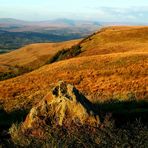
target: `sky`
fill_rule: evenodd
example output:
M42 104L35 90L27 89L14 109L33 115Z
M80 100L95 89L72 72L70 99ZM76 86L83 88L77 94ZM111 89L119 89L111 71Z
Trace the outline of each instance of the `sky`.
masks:
M143 23L148 22L148 0L0 0L0 18L12 18L24 20L35 21L48 20L62 18L72 19L79 20L93 20L97 21L120 22L139 22Z

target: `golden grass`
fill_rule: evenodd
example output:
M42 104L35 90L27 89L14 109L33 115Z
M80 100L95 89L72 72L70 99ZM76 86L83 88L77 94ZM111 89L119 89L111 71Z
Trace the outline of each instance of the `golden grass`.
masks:
M124 99L128 98L129 95L134 94L137 99L148 98L148 39L147 35L148 31L148 27L111 27L104 29L99 33L97 33L88 39L81 43L82 48L84 51L79 57L66 60L44 66L32 72L15 78L0 82L0 101L8 111L14 108L18 108L22 107L26 108L40 101L54 85L56 83L60 80L63 80L73 84L82 92L84 93L87 98L94 102L107 100L113 98Z
M127 98L128 93L135 93L138 98L142 98L146 96L148 92L148 86L147 88L148 78L148 54L135 53L133 54L117 54L105 55L99 55L87 57L76 58L59 62L53 64L47 65L39 69L27 74L8 80L0 82L0 100L5 104L7 109L11 109L17 107L27 107L29 103L34 103L38 101L53 87L56 82L60 80L64 80L75 85L78 89L87 95L93 101L99 101L109 99L113 97Z
M8 71L8 68L15 65L29 67L33 69L37 68L43 65L53 56L60 50L64 49L65 48L69 48L74 45L78 43L81 40L72 40L70 41L63 42L57 43L46 43L34 44L28 45L17 50L13 51L9 53L0 55L0 72L3 72Z
M148 38L147 33L148 35L148 27L145 27L136 26L132 27L113 27L103 28L102 30L90 37L82 43L82 49L84 52L79 56L81 56L100 55L105 54L125 52L148 52Z

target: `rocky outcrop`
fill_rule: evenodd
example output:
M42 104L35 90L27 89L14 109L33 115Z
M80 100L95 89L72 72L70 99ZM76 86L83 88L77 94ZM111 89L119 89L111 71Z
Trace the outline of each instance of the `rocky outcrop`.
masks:
M93 104L82 95L73 85L60 81L55 88L40 101L36 106L32 108L25 121L23 124L23 128L24 130L38 128L44 127L44 125L50 125L48 126L55 124L61 126L66 124L70 125L72 122L76 124L86 124L97 125L100 123L98 114L97 114L93 108Z

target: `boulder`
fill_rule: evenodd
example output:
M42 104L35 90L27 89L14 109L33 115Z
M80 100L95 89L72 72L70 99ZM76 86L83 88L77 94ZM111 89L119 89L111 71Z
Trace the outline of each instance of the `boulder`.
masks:
M61 126L66 125L70 125L71 123L80 124L78 125L89 124L95 126L99 125L100 123L99 117L97 113L94 109L93 104L84 96L72 85L62 81L60 81L47 96L46 96L35 106L31 109L24 123L23 124L23 130L34 129L38 129L45 126L46 125L51 126L56 125Z

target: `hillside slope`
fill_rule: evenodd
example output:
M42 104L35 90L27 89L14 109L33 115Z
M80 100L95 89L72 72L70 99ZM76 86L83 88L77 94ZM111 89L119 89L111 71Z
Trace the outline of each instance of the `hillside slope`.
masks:
M80 56L101 55L106 54L116 53L133 52L148 52L148 27L132 27L121 26L117 27L117 26L115 27L110 27L104 28L85 39L83 40L81 44L83 52Z
M147 48L148 42L146 33L148 32L148 27L112 27L101 30L101 32L96 33L88 39L83 40L80 45L83 51L78 57L66 60L61 61L51 64L42 67L32 72L15 78L0 82L0 101L4 106L6 110L11 110L22 107L23 108L28 108L37 102L46 95L49 90L54 86L54 84L60 80L63 80L70 83L75 85L84 95L93 102L104 101L104 100L115 99L123 100L131 98L142 99L148 99L148 52Z
M64 49L65 48L69 48L74 45L78 43L81 40L73 40L64 42L56 43L46 43L34 44L28 45L24 47L6 54L4 54L0 55L0 72L4 72L8 70L14 68L12 67L17 65L20 66L29 67L33 69L34 69L41 66L42 64L43 66L46 62L48 60L55 54L60 50Z

